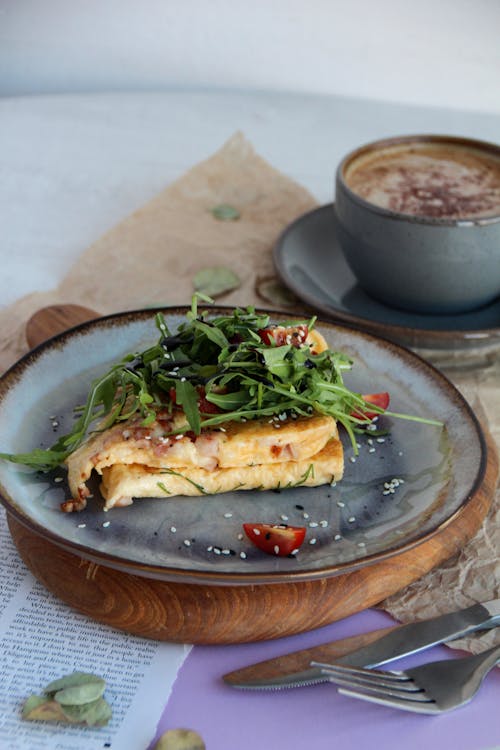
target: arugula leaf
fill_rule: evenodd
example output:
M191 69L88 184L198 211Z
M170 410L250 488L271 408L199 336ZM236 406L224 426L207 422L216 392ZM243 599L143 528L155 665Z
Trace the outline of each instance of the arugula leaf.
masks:
M201 431L201 419L198 404L198 394L195 388L189 381L181 379L176 384L176 401L183 409L187 420L194 433L198 435Z

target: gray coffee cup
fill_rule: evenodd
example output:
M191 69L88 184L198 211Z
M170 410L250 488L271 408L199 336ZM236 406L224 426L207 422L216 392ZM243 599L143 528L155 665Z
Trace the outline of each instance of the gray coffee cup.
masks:
M418 135L393 138L370 143L349 153L337 168L334 210L339 241L346 259L361 286L370 294L385 304L419 313L446 314L462 313L488 304L500 295L500 146L473 139L434 135ZM378 164L382 172L386 166L391 180L391 157L395 166L399 157L402 171L394 183L388 182L387 196L382 196L381 205L371 201L371 194L379 201L376 184ZM409 187L417 172L414 164L420 158L420 185ZM425 172L427 162L420 157L429 152L429 180ZM432 160L440 154L444 159L433 167ZM413 155L404 162L406 152ZM376 185L372 191L369 179ZM370 163L375 170L367 171Z

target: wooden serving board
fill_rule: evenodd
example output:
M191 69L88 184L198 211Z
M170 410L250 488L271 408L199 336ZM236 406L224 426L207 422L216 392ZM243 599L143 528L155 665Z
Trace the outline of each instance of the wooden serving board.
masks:
M13 540L22 558L34 575L52 592L69 605L96 620L129 633L160 640L199 644L228 644L278 638L320 627L375 605L410 584L453 555L477 532L491 504L498 477L498 459L493 440L487 435L488 453L485 480L461 512L433 536L414 548L349 573L316 580L277 584L241 585L215 585L166 582L122 572L87 560L48 541L26 527L9 514L8 521ZM66 328L97 316L92 310L72 305L60 306L40 310L27 324L28 343L33 346Z

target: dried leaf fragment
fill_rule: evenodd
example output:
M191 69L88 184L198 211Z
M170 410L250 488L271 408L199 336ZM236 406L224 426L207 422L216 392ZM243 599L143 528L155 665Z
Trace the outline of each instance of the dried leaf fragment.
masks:
M196 273L193 280L194 290L213 298L220 296L239 287L241 283L241 281L237 274L227 267L221 266L215 266L202 269Z
M32 695L25 701L22 711L22 718L26 720L50 721L74 724L85 724L89 726L103 726L109 722L112 714L110 706L102 696L105 688L105 681L96 675L80 672L75 672L49 683L44 690L44 695Z
M218 220L223 221L234 221L240 219L240 212L234 206L227 204L221 204L212 208L211 212L214 217Z
M103 679L90 673L76 671L71 673L49 683L44 689L44 693L52 697L58 692L66 689L96 683L94 684L102 685L104 691L105 682Z

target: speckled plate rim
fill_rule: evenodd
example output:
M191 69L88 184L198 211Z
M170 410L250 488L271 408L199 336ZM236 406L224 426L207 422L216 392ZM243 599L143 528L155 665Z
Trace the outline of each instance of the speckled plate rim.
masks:
M336 306L323 303L297 283L288 272L285 261L286 246L289 236L297 231L298 227L309 221L316 215L331 213L333 222L333 202L308 211L295 219L280 234L273 248L273 260L276 271L281 280L295 295L313 308L318 310L330 320L339 321L366 330L375 335L381 336L406 346L412 346L433 349L441 349L446 342L451 343L458 342L471 347L486 346L494 342L500 344L500 325L484 329L479 328L463 329L439 329L411 327L405 324L387 323L372 320L357 314L348 312ZM387 308L391 315L397 315L397 310Z
M420 356L400 345L359 329L329 321L323 320L323 324L388 348L407 365L412 364L425 371L456 404L472 423L480 450L480 458L470 490L462 499L462 504L443 521L421 536L394 546L389 549L349 562L326 566L321 569L272 572L251 572L203 571L138 563L64 539L28 516L9 495L0 481L0 502L15 519L32 532L57 546L86 560L130 574L163 581L205 585L222 585L288 584L327 578L348 573L389 560L424 544L452 524L461 516L480 489L486 473L487 459L486 441L479 421L468 403L451 382L438 370ZM0 378L0 402L9 389L14 387L24 371L49 349L60 347L73 336L96 327L112 328L115 323L132 322L152 317L157 310L167 314L184 316L189 306L165 306L122 312L103 316L75 326L49 339L28 352L9 368ZM257 309L280 321L295 320L300 317L278 311ZM200 309L215 315L228 313L235 308L219 306Z

